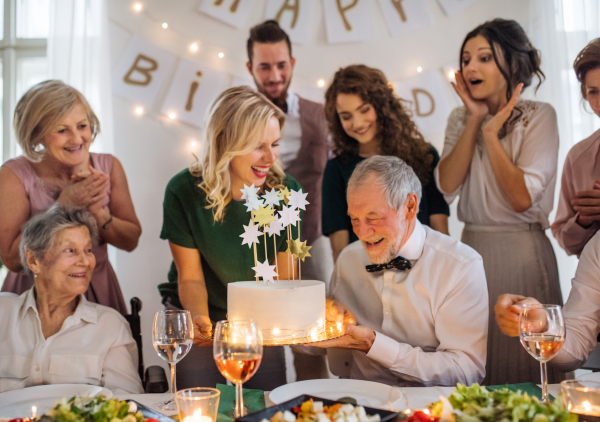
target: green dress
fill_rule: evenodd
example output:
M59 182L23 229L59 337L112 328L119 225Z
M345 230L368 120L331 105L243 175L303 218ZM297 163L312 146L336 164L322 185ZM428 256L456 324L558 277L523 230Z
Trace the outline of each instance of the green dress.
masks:
M245 201L231 201L226 205L223 220L219 222L215 221L204 191L198 187L202 179L193 175L186 169L173 177L167 185L163 205L163 224L160 237L182 247L199 250L208 295L209 317L213 321L226 319L227 307L227 286L230 282L254 280L254 248L242 244L243 239L239 236L244 233L244 226L249 224L251 216L245 205ZM157 286L164 302L183 309L178 295L177 272L176 266L172 262L168 277L168 282ZM280 236L276 236L277 251L287 251L287 235L284 229ZM259 236L260 242L256 244L258 261L265 262L265 237ZM273 237L267 234L267 250L269 262L274 263L274 244ZM284 183L290 190L299 190L302 186L292 177L287 174ZM297 227L292 227L292 236L297 239Z

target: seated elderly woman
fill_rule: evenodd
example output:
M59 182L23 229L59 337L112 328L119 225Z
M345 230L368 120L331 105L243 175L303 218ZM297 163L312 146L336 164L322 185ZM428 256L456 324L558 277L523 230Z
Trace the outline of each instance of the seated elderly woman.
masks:
M97 239L98 232L95 220L88 211L56 204L45 213L37 215L27 222L23 229L20 247L20 255L23 266L34 275L34 286L19 296L11 293L0 294L0 392L43 384L88 384L102 386L113 390L118 389L133 393L144 393L137 371L137 348L126 321L118 312L108 307L88 302L84 295L87 289L96 263L92 248Z

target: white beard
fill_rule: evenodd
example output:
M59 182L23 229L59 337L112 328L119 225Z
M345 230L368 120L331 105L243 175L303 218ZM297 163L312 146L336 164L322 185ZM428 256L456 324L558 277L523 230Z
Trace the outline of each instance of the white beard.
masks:
M383 264L387 263L396 257L400 249L401 244L404 237L406 233L408 224L404 216L401 216L400 226L400 230L396 238L392 239L388 236L384 238L383 242L388 242L390 246L380 251L370 251L366 248L365 241L361 241L365 249L370 260L374 264Z

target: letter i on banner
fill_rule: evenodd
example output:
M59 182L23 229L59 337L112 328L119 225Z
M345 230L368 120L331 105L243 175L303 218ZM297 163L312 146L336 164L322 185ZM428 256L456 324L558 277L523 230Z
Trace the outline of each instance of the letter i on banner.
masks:
M112 85L114 93L130 100L147 108L151 107L161 86L164 82L175 60L174 54L151 43L137 36L133 36L120 59L112 75Z
M308 43L310 37L317 1L318 0L268 0L265 15L265 20L272 19L277 21L282 28L289 36L292 42L302 44Z
M168 91L167 95L162 105L161 112L166 115L174 115L176 119L180 120L197 127L201 127L205 112L210 103L228 86L230 76L223 72L218 71L203 65L185 59L181 59Z
M328 42L335 43L361 41L367 41L373 37L373 29L372 18L368 0L323 0L322 2L325 14L325 20Z
M246 22L252 6L254 4L254 0L203 0L198 9L200 12L219 20L236 28L240 28L244 26Z
M426 26L432 25L434 21L433 16L427 5L427 2L422 0L378 0L382 13L391 36L395 36L402 33L413 31Z

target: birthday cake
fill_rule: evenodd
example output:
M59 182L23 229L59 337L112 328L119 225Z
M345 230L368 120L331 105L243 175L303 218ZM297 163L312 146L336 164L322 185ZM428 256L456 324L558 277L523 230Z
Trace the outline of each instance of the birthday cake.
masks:
M296 339L314 338L325 331L326 292L324 282L315 280L301 280L301 263L310 255L309 251L311 247L300 241L300 210L305 210L307 194L301 191L290 191L286 188L280 190L272 189L259 197L257 193L259 189L252 185L241 190L248 209L251 213L249 224L244 226L244 233L239 236L243 239L242 245L247 244L250 249L254 248L254 261L255 281L241 281L228 284L228 321L251 320L256 322L266 341L285 341L291 343ZM278 253L275 236L287 236L287 258L293 262L285 266L292 274L280 275L277 260L272 263L267 260L261 262L257 260L256 245L262 241L267 257L267 249L271 243L267 238L267 234L273 238L273 247ZM295 239L291 228L298 225Z
M228 283L228 320L254 320L262 332L264 340L304 338L320 334L325 329L325 282L314 280L304 280L300 281L282 280L268 285L251 281Z

